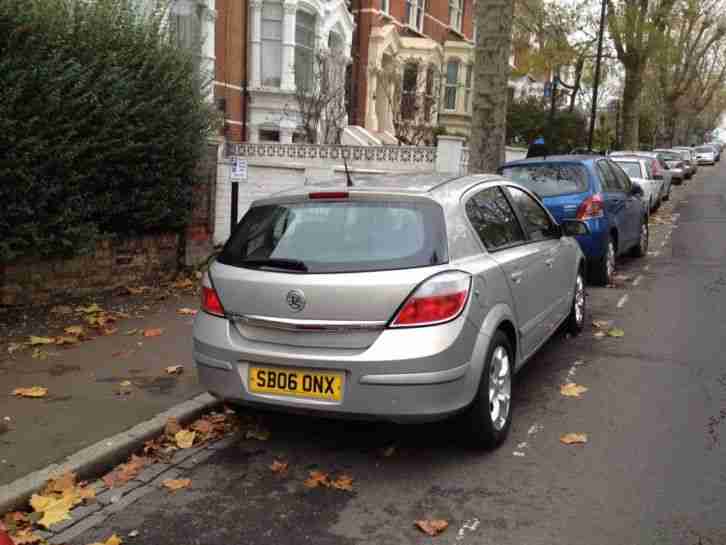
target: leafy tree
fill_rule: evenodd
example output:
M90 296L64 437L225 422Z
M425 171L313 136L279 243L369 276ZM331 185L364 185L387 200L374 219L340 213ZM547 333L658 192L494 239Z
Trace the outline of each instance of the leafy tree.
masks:
M608 28L618 57L625 71L622 105L623 113L623 144L626 149L636 149L639 143L639 116L644 76L648 63L656 50L663 43L663 36L676 0L607 0L608 8Z
M5 208L0 216L0 262L9 262L22 255L68 256L90 249L97 236L122 236L181 229L188 220L195 168L214 123L196 52L179 49L162 4L141 10L136 0L96 0L89 2L62 0L3 0L0 4L0 88L4 89L0 106L0 200Z

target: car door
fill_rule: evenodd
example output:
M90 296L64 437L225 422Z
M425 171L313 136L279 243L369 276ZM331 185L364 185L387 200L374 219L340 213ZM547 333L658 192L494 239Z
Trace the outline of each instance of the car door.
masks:
M620 251L624 251L639 241L644 206L641 197L633 194L633 190L632 183L630 179L621 168L610 162L619 185L623 190L625 201L625 210L626 220L625 222L628 227L628 244L622 247Z
M627 247L631 242L632 238L632 225L629 224L629 219L626 208L627 204L626 197L624 190L616 178L614 169L609 165L609 161L604 159L597 162L597 169L601 179L603 191L604 206L609 219L610 225L614 225L618 234L618 251L622 252L623 246Z
M521 343L521 354L526 356L539 345L542 328L538 320L542 319L542 312L547 306L545 294L540 285L545 257L537 245L530 244L520 223L501 187L495 186L478 191L465 200L465 211L473 227L490 256L505 274L510 293L513 310L517 318L517 325Z
M539 336L541 341L548 338L569 312L571 299L570 294L575 283L574 248L563 241L560 230L544 207L532 196L518 187L508 186L504 189L509 197L512 205L519 217L530 245L538 249L543 267L538 267L538 274L541 274L539 287L544 292L546 307L539 322L543 328Z

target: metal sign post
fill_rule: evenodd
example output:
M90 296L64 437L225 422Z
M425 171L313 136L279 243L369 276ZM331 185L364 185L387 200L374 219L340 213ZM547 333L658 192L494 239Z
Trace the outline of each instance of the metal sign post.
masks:
M239 182L246 182L248 177L248 161L238 156L233 156L230 168L231 194L231 205L230 228L230 234L237 225L238 219L239 187Z

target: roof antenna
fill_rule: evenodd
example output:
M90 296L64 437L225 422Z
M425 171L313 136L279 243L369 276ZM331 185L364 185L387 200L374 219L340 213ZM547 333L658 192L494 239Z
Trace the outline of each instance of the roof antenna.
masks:
M346 186L350 188L350 187L354 187L354 185L348 168L347 159L344 149L343 148L342 152L347 182L346 181Z

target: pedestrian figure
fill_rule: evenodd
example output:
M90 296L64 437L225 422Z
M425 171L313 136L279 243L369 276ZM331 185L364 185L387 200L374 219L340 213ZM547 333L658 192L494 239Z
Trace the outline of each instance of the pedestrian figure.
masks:
M530 145L527 154L526 158L541 157L545 157L549 154L543 137L539 135Z

